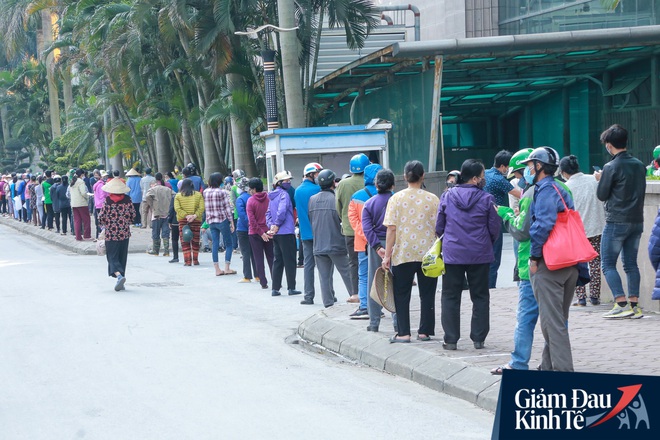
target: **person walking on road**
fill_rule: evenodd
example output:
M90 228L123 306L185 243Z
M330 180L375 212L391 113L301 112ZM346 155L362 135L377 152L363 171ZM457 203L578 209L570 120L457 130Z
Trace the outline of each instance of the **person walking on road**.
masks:
M643 163L631 155L627 150L628 131L616 123L601 134L600 140L613 159L603 166L603 170L595 173L594 177L598 180L597 198L605 203L606 223L602 234L601 247L602 270L615 302L613 308L602 316L606 318L640 318L644 315L638 303L640 284L640 273L637 262L638 249L643 228L643 217L646 182L646 169ZM627 300L616 264L621 253L623 268L627 276L628 296Z
M408 187L392 196L388 202L383 224L387 226L385 254L381 265L384 269L392 271L393 277L394 299L397 317L397 333L390 339L390 343L411 342L410 323L410 301L414 277L417 276L420 299L420 321L417 340L428 341L435 333L435 296L438 278L427 277L422 271L421 264L423 257L435 240L435 223L439 202L438 197L422 188L424 180L424 168L421 162L414 160L406 163L403 171Z
M104 185L103 189L108 195L99 214L99 222L105 230L105 238L106 256L108 263L108 275L117 279L114 289L116 291L125 290L127 257L130 234L130 226L135 216L135 210L131 199L127 194L129 188L121 179L115 178Z

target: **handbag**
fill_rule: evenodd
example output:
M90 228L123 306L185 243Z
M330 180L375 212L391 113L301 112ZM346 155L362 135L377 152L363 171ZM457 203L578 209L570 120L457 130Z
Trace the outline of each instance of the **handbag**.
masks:
M105 236L105 229L103 229L99 234L98 238L96 242L96 247L97 253L100 257L106 255Z
M555 225L551 231L547 240L543 247L543 258L545 263L549 270L556 270L577 265L579 263L585 263L590 261L599 256L589 241L588 241L580 214L576 211L568 208L563 197L555 185L553 185L564 205L565 211L557 213L557 219Z
M437 238L431 247L422 258L422 263L421 268L425 276L429 277L436 278L445 273L445 265L441 255L442 246L442 242L440 238Z
M387 310L392 313L395 313L396 309L395 308L393 286L393 276L391 272L380 267L378 267L375 273L370 292L370 296L374 301Z

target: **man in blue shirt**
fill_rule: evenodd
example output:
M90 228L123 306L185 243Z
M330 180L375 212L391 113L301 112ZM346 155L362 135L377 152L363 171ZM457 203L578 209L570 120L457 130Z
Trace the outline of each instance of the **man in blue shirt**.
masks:
M529 268L533 292L538 304L541 328L545 342L540 370L566 371L574 372L570 340L568 330L568 316L578 277L578 265L555 270L549 270L544 260L544 245L556 223L558 214L567 208L574 209L574 202L569 193L560 185L556 184L553 177L559 164L558 152L549 147L541 147L534 150L528 158L527 165L535 170L534 184L535 182L534 198L530 208L531 224L529 233L531 242Z
M313 235L308 210L309 201L312 196L320 192L320 187L316 184L315 180L319 172L323 169L321 165L317 163L309 163L304 168L303 174L304 176L302 183L295 191L294 199L298 217L300 239L303 247L304 261L304 298L300 303L304 305L309 305L314 304L315 289L314 286L314 275L315 265L313 249Z
M484 190L494 196L496 206L508 206L508 193L520 199L522 190L520 188L516 188L504 177L508 174L508 169L512 154L506 150L502 150L496 154L493 167L485 172L485 185ZM490 265L489 276L489 288L495 288L497 279L498 270L500 265L503 243L503 233L504 227L501 227L499 237L493 246L494 260Z

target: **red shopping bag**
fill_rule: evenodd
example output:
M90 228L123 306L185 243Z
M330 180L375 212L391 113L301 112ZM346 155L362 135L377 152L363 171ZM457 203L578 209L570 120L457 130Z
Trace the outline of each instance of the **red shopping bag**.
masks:
M565 211L557 213L557 219L556 223L543 247L543 258L546 265L550 270L556 270L576 265L579 263L589 262L598 256L596 252L586 236L582 220L578 212L568 208L561 194L554 184L553 187L559 195L565 207Z

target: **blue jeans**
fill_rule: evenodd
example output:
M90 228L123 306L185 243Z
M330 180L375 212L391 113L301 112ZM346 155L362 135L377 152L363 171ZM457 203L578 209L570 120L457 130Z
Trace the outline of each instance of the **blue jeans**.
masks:
M500 231L499 237L493 245L494 261L490 264L489 273L489 279L488 283L490 288L496 288L496 284L498 273L501 261L502 250L503 246L503 227Z
M212 259L214 263L218 263L219 236L222 234L225 247L225 262L230 264L233 248L233 242L231 236L229 220L227 219L219 223L210 223L209 228L212 238Z
M640 240L643 229L643 223L606 223L601 240L601 255L602 271L616 301L620 297L625 298L625 293L623 289L622 281L616 267L616 263L620 253L622 256L623 269L627 277L628 291L628 297L639 298L640 280L640 272L637 263L637 257Z
M368 257L367 252L358 252L358 294L360 302L359 308L365 310L367 309L368 285Z
M519 283L519 294L517 312L517 321L514 333L514 348L509 365L512 369L526 370L530 369L528 365L531 355L534 336L534 331L539 315L538 304L534 296L532 286L530 280L521 280Z

